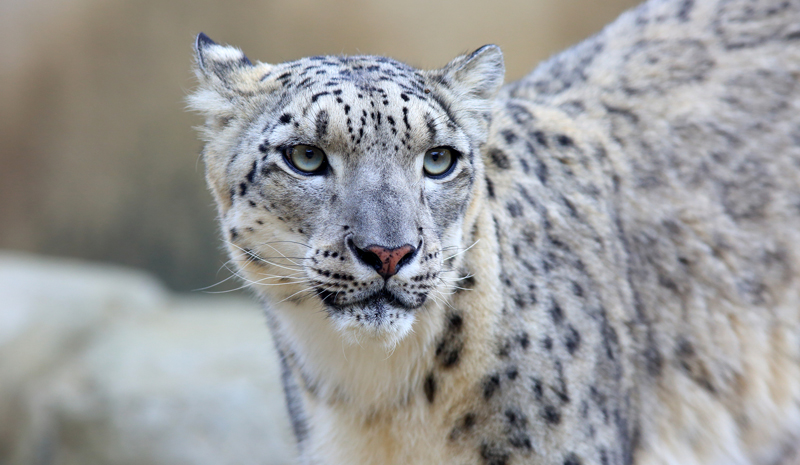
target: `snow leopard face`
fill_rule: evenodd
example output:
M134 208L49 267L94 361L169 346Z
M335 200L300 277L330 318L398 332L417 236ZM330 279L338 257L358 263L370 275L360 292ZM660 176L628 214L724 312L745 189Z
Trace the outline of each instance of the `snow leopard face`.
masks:
M201 33L196 46L200 89L190 98L193 106L208 116L204 130L207 179L216 198L229 252L244 278L271 301L316 302L342 331L401 337L411 328L416 312L443 292L451 292L460 251L469 246L463 233L482 170L480 147L486 141L490 102L503 79L502 55L496 46L486 46L435 71L420 71L388 58L319 56L277 65L253 64L236 48L218 45Z

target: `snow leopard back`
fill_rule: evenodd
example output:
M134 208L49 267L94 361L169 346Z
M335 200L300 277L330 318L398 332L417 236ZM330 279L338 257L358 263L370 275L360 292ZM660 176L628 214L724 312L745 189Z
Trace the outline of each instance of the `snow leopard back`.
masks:
M422 71L382 57L315 57L278 65L250 62L239 50L198 38L199 87L192 105L206 115L204 158L231 258L263 301L283 364L287 401L304 463L661 464L780 463L793 453L800 435L800 111L800 3L768 0L652 0L627 13L596 36L545 62L528 76L497 91L502 77L502 56L491 46L458 58L440 70ZM292 149L310 145L325 152L330 164L304 171L293 164ZM444 146L458 155L448 170L432 176L423 158Z

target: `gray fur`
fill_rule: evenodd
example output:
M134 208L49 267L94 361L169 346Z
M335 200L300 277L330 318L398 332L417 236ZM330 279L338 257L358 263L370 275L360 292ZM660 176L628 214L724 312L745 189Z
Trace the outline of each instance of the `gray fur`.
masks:
M503 72L501 52L492 45L458 58L440 70L422 72L390 59L375 57L315 57L278 65L250 64L238 50L198 39L199 89L191 102L207 116L205 159L233 259L267 303L271 326L286 367L287 395L306 462L355 463L611 464L650 463L777 463L800 437L800 254L800 21L797 2L652 0L627 13L596 36L542 64L528 76L497 91ZM371 244L421 247L405 270L385 282L358 258L348 240L359 250ZM331 174L308 177L293 172L280 157L282 145L300 143L322 147L330 157ZM426 149L446 145L462 152L455 172L442 180L424 178L420 163ZM303 309L328 314L323 323L309 318L307 335L295 329ZM324 338L341 339L344 358L322 348ZM370 358L382 345L395 350L390 359ZM309 354L325 354L323 368Z

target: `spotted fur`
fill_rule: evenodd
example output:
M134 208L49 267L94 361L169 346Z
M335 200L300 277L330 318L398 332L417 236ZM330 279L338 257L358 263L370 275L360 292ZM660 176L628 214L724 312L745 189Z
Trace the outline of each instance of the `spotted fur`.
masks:
M652 0L621 16L601 33L538 66L528 77L501 88L504 64L498 47L486 46L435 71L422 71L383 57L314 57L276 65L250 62L238 49L215 44L201 33L196 44L199 88L191 97L192 106L207 116L202 132L208 183L217 201L223 233L238 272L263 300L282 363L284 387L302 464L470 463L491 465L532 464L770 464L787 462L800 440L800 84L800 3L768 0ZM323 149L330 164L324 173L306 176L286 161L287 148L301 143ZM448 146L460 154L452 172L441 178L425 176L422 164L427 149ZM372 246L411 251L388 279L363 251Z

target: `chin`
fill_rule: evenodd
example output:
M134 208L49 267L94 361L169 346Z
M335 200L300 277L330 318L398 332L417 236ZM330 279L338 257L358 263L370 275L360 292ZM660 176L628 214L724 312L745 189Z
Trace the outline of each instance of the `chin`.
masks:
M386 350L391 351L412 331L412 327L415 320L415 310L402 305L394 299L384 294L380 294L373 298L349 305L338 307L328 307L331 320L345 342L355 345L376 344L382 345Z

